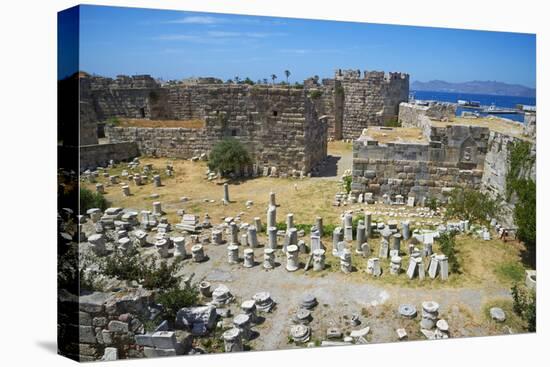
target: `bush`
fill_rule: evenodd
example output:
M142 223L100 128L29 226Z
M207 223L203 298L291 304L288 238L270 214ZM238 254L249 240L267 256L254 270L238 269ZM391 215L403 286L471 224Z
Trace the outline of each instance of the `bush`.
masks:
M120 125L120 121L118 117L112 117L108 119L107 119L106 123L110 125L116 126Z
M230 173L234 173L241 170L241 168L252 163L248 152L238 140L232 139L225 139L215 144L210 154L208 166L210 170L222 172L221 173L223 177Z
M80 214L85 214L88 209L94 208L98 208L104 211L109 205L109 203L102 194L94 192L88 189L84 188L80 188Z
M351 190L352 178L352 176L346 176L344 177L343 178L343 182L344 188L347 194L349 194Z
M169 265L163 261L159 265L156 258L143 259L137 250L131 250L125 254L116 248L113 254L100 260L99 267L99 273L105 276L125 281L135 281L140 285L147 289L171 289L178 286L181 280L181 276L175 275L181 270L182 264L181 259L176 259Z
M402 126L401 122L399 122L398 118L392 118L392 119L387 120L385 125L388 127L400 127Z
M438 239L440 246L441 251L447 256L448 260L449 268L450 272L455 273L459 273L460 269L459 263L456 255L456 251L455 247L456 247L455 237L456 233L454 232L441 233Z
M182 289L178 288L173 288L159 293L156 298L156 302L163 306L162 318L169 320L174 320L179 309L196 305L198 298L198 292L194 286L186 286Z
M431 198L427 198L425 202L425 206L429 208L430 210L435 211L437 210L439 204L437 199L434 197L429 197Z
M319 99L323 94L323 92L319 90L312 90L309 94L309 96L310 98L316 100L314 99Z
M513 299L513 309L515 313L528 323L528 331L532 332L536 332L536 295L535 291L529 289L524 286L514 285L511 290Z
M488 225L491 218L498 218L501 211L501 207L498 201L491 198L485 193L479 191L468 189L460 189L456 188L451 193L448 203L446 213L446 217L449 218L457 217L463 219Z

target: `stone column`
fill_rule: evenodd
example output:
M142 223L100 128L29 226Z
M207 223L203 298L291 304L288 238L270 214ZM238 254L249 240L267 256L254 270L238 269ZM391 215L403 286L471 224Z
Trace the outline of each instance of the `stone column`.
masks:
M320 216L316 217L316 221L315 226L317 229L319 237L321 237L322 238L324 234L323 227L323 221L322 217L318 217Z
M140 175L138 174L137 174L133 176L133 179L136 186L138 186L142 185L142 180Z
M155 246L159 254L162 258L166 258L170 255L169 254L168 250L169 244L167 240L168 239L163 238L159 239L155 242Z
M381 273L380 263L378 258L369 258L367 262L367 274L370 274L376 277L380 277Z
M240 330L243 339L246 340L250 340L251 336L250 323L251 323L250 318L248 315L244 314L238 314L233 320L233 325Z
M193 246L192 246L191 250L192 254L192 260L195 262L201 262L205 260L205 256L204 252L203 247L201 244L197 244Z
M269 206L267 212L267 228L274 227L276 227L276 207L274 206Z
M268 227L268 248L273 249L277 249L277 228L273 226L272 227Z
M398 275L400 273L401 269L402 258L398 256L393 256L391 259L390 270L390 274Z
M211 231L211 239L213 244L216 245L221 245L222 243L222 231L220 230L215 230L217 229Z
M223 186L224 188L224 197L223 199L224 203L228 203L230 202L229 193L229 185L226 183L225 182Z
M162 215L163 213L162 211L161 202L153 202L153 214L155 214Z
M203 281L199 283L199 291L202 297L204 297L208 298L212 296L211 288L211 284L207 281Z
M366 233L366 237L367 239L371 237L372 235L372 213L368 212L365 212L365 221Z
M175 237L172 239L174 246L174 255L175 257L179 256L180 257L185 258L187 254L186 255L185 242L185 238L183 237Z
M154 175L153 178L154 187L160 187L161 185L161 179L160 175Z
M97 183L96 186L96 192L102 194L104 194L105 193L104 186L103 184L99 183Z
M349 249L345 248L342 253L340 259L340 263L341 271L345 273L349 273L352 271L351 256L351 252Z
M393 242L392 249L398 251L399 253L400 249L401 239L402 238L401 234L397 233L393 235Z
M239 352L243 351L242 335L240 329L235 327L228 330L223 333L224 344L225 352Z
M289 232L288 233L288 244L291 245L297 245L298 241L298 236L297 232L298 232L296 228L290 228Z
M124 185L123 187L122 185L122 190L123 196L127 197L130 196L130 189L128 185Z
M345 241L353 241L353 218L351 214L350 213L346 213L344 217L344 237Z
M255 226L249 226L248 229L248 241L247 239L248 245L252 248L257 248L258 246L257 234L257 230Z
M250 268L254 266L254 252L252 248L248 248L244 250L244 259L243 266L246 268Z
M448 257L444 255L438 255L440 278L442 280L447 280L449 272L448 267Z
M325 250L323 249L317 249L313 251L313 270L316 271L320 271L324 270L325 266Z
M321 249L322 248L321 244L320 237L318 230L314 231L313 231L310 236L310 245L311 251L313 251L317 249Z
M253 300L247 300L241 303L241 310L242 310L244 314L248 315L251 323L255 325L258 321L258 319L256 313L256 308L255 301Z
M361 245L366 242L366 230L365 226L361 224L357 226L356 237L356 241L357 245L356 250L357 253L362 253Z
M266 269L273 269L275 266L275 250L271 248L265 248L264 251L264 258L263 267Z
M237 264L239 261L238 246L234 244L229 244L231 245L227 246L228 256L228 263L231 264Z
M287 261L286 270L290 272L292 272L298 270L299 266L298 251L298 247L295 245L291 245L287 247Z
M336 249L339 242L343 241L344 239L343 232L341 227L336 227L333 232L333 249Z
M260 234L262 230L262 226L260 217L255 217L254 220L254 225L256 228L257 232L260 232Z
M237 224L231 221L230 226L231 244L239 245L239 240L238 236L239 234L239 230Z
M408 221L404 221L400 224L402 224L402 235L404 240L408 240L410 237L410 222Z
M288 213L286 217L286 230L288 231L292 228L294 228L294 217L293 213Z
M276 194L274 192L270 192L269 197L269 205L275 207L276 207Z
M421 329L426 329L430 330L433 329L438 319L438 315L439 305L438 303L431 301L426 302L422 302L422 312Z
M138 230L134 232L135 240L135 242L138 247L142 247L146 246L147 242L147 234L146 232L141 230Z

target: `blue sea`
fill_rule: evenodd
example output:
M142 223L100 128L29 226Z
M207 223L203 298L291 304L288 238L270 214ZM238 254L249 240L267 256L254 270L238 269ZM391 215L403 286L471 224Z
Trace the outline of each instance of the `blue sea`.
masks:
M489 106L493 104L502 108L515 108L517 104L536 106L536 98L526 97L505 96L495 95L474 94L462 93L439 92L431 91L411 91L414 95L415 99L422 100L432 100L444 102L450 102L457 103L458 100L479 101L482 106ZM497 116L517 121L523 122L523 114L500 114L495 116ZM462 111L478 111L474 109L463 108L459 106L457 109L457 116L461 115Z

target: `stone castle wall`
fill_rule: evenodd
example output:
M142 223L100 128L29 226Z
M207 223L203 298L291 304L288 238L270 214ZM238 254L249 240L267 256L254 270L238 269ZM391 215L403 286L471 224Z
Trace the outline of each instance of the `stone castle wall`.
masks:
M275 88L262 86L232 85L214 85L175 86L170 88L169 94L181 97L185 95L194 96L197 100L190 105L200 104L206 126L201 129L179 128L142 128L106 127L106 135L111 142L132 141L137 143L141 152L146 155L190 158L198 154L208 152L215 143L223 138L230 137L241 141L249 151L257 165L261 167L276 167L280 172L301 171L308 173L326 157L327 127L324 119L320 121L315 105L308 97L305 90L289 88ZM171 111L173 118L189 118L197 112L183 107Z
M343 104L342 135L343 139L355 139L359 137L363 129L372 126L382 126L389 120L397 118L399 110L399 103L407 101L409 92L409 75L402 73L386 73L373 71L369 72L365 71L362 78L360 70L337 70L335 79L340 82L343 89Z
M98 166L106 166L111 159L117 161L128 161L135 157L140 156L138 146L135 142L127 141L118 143L104 144L83 145L79 147L79 154L80 170L84 171L87 169L94 169Z

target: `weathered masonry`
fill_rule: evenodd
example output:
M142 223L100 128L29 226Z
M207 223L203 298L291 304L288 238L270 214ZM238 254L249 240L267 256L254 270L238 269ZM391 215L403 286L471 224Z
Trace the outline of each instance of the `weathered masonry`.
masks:
M534 158L536 149L534 132L535 118L532 114L526 117L531 122L525 126L519 123L501 120L485 122L455 118L455 106L451 104L432 104L428 106L420 106L409 103L402 103L399 112L399 118L403 128L374 127L364 130L362 136L353 143L352 195L370 192L377 196L390 195L414 196L419 202L430 196L445 201L446 195L455 187L484 190L494 197L504 197L509 144L519 140L526 140L532 143L532 154ZM534 179L535 174L534 170L528 174Z

